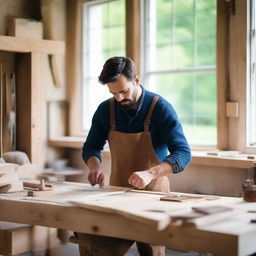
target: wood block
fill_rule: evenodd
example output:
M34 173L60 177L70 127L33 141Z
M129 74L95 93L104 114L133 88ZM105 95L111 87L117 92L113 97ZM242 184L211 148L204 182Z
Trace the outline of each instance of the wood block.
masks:
M0 171L0 184L2 183L6 183L10 184L10 183L19 181L19 178L16 172L12 171L10 172L6 172Z
M9 163L0 163L0 171L15 171L17 166L17 164Z
M226 157L238 157L239 155L239 151L231 151L227 150L223 151L213 150L215 151L211 151L207 152L207 155L213 156Z
M10 19L8 30L8 34L9 36L22 37L34 38L41 39L43 38L43 26L42 22L39 22L31 19L17 18L14 18Z
M51 189L46 189L41 191L37 190L29 190L27 194L28 196L33 197L47 196L54 195L55 193L55 191Z
M35 164L23 164L25 165L21 165L17 166L16 170L19 177L20 178L26 178L37 179L39 175L43 172L43 170L39 165Z
M239 116L239 103L237 102L226 102L226 113L227 117L234 118L238 118Z
M210 201L213 200L217 200L218 198L219 197L209 196L201 196L185 195L176 195L175 194L166 196L160 198L161 201L169 201L180 202L184 202L196 200L206 200Z
M0 186L0 193L4 193L13 192L23 191L24 190L23 186L23 182L21 181L16 181L18 182L13 182L9 184L5 183L7 184L2 184L2 186Z
M223 206L213 205L214 206L200 207L192 207L192 210L198 213L207 214L212 214L220 212L230 211L234 209L232 208Z

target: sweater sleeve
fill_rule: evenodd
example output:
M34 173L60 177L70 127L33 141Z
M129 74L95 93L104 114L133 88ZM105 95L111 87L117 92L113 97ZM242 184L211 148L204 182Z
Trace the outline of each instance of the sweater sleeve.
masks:
M158 118L158 127L161 138L166 144L168 148L170 154L165 157L164 161L168 163L172 166L174 173L177 173L185 169L186 165L191 161L191 151L182 129L182 127L179 121L176 113L172 106L166 101L162 99L163 104L159 104L159 114L160 118Z
M103 102L98 108L95 113L92 120L92 124L89 132L85 142L82 149L82 155L83 159L87 164L88 159L93 156L98 157L101 162L102 158L101 153L106 142L109 130L109 124L108 119L109 115L108 106L108 102Z

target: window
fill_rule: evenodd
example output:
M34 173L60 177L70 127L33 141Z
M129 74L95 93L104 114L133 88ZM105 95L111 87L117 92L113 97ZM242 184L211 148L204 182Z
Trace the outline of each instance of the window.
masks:
M248 78L249 84L248 82L247 99L247 145L250 146L256 146L256 90L256 47L255 49L256 41L256 10L255 1L251 0L249 2L250 7L248 9L250 13L249 14L249 42L248 61L249 59L248 68Z
M102 85L98 83L98 78L105 60L113 56L125 56L125 0L115 0L113 1L95 1L87 3L84 3L83 10L83 70L82 93L82 121L83 119L82 127L84 131L90 129L92 116L99 104L104 100L110 97L108 90Z
M217 144L217 139L216 114L217 109L216 94L216 0L144 0L145 6L144 20L145 32L143 44L144 54L144 79L145 85L148 89L156 92L165 97L173 106L177 112L187 138L191 144Z

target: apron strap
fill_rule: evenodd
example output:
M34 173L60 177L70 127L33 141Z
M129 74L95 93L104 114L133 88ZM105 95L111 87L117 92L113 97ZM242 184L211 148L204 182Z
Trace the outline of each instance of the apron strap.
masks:
M159 96L154 96L153 100L148 111L146 118L144 122L144 132L148 132L149 131L149 127L150 125L152 113L155 106L159 98Z
M115 101L114 103L114 97L113 97L109 100L110 114L110 121L111 131L115 131L116 127L115 114L114 105Z

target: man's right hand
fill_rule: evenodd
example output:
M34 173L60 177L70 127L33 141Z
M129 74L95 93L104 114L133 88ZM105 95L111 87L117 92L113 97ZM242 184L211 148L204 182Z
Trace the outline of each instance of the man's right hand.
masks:
M91 185L93 186L97 184L100 184L98 185L102 186L104 182L104 174L102 169L97 169L99 170L92 169L94 170L90 170L88 177L88 179Z

